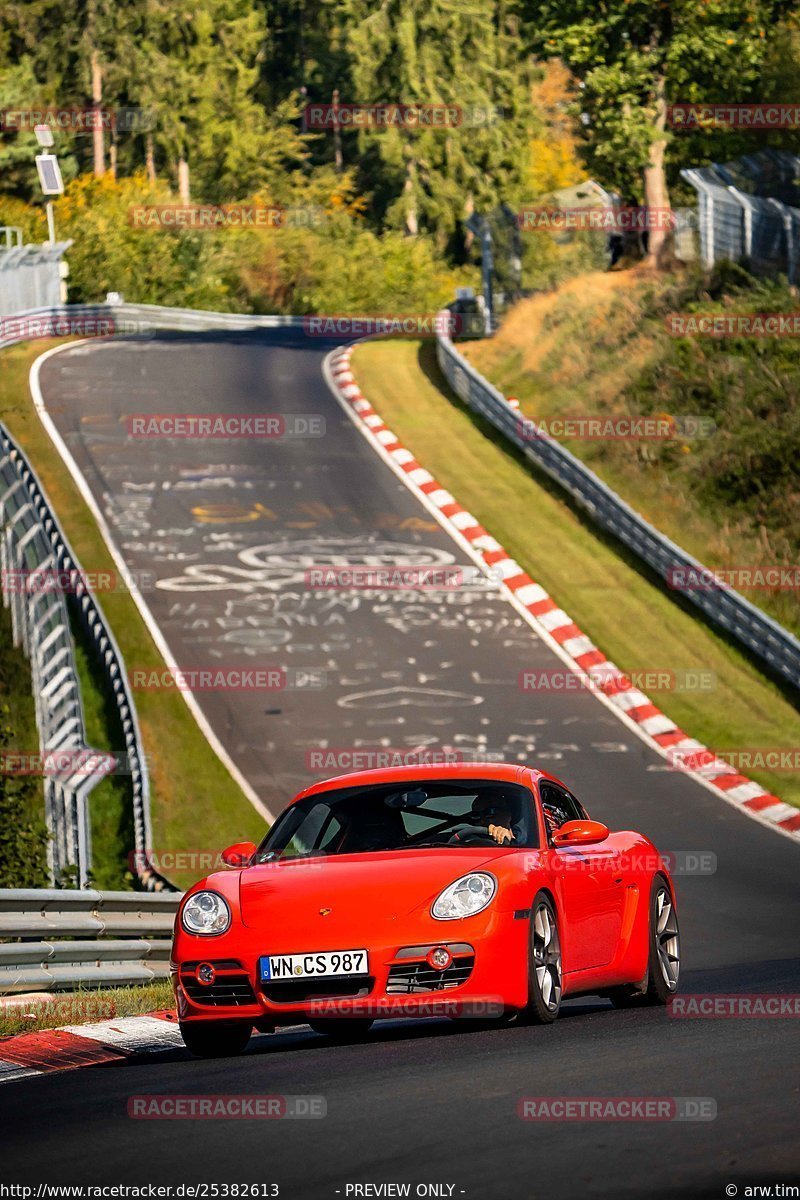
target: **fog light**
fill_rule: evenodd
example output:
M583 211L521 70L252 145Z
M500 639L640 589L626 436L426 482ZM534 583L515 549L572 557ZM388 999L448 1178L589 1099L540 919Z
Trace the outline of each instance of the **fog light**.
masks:
M216 974L214 967L211 963L202 963L197 968L196 973L197 981L206 986L210 986L215 982Z
M437 970L442 971L446 970L453 962L453 957L450 951L445 947L440 946L435 948L428 952L426 959L429 966Z

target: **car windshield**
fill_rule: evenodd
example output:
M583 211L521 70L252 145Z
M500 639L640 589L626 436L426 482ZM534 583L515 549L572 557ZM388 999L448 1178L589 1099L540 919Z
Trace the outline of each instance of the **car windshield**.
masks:
M522 786L486 780L470 781L424 780L330 791L308 797L284 811L263 842L254 861L265 862L283 859L447 846L455 849L478 845L496 845L489 833L489 824L509 829L513 838L507 845L532 847L538 844L531 792Z

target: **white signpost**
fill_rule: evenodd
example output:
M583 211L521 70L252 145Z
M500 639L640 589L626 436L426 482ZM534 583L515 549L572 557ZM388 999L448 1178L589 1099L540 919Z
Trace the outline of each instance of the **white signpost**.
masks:
M41 188L45 196L61 195L64 191L63 181L57 156L50 153L44 153L36 156L35 160ZM48 125L39 125L34 128L39 145L45 150L50 149L54 143L53 133ZM55 244L55 227L52 201L48 199L46 206L49 240L50 244Z

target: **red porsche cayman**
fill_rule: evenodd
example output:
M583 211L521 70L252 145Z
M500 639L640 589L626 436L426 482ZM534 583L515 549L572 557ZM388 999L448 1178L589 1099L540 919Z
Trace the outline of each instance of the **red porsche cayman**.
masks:
M241 1052L253 1031L300 1023L337 1038L361 1037L377 1018L440 1015L499 1022L521 1019L538 1023L554 1022L564 998L586 993L605 995L619 1005L665 1004L678 985L679 937L674 890L668 870L650 840L635 832L614 832L590 818L570 790L546 772L512 764L466 764L377 769L319 782L300 793L281 814L259 847L249 842L230 847L222 857L229 867L206 877L184 896L177 916L172 955L172 977L183 1039L193 1054L212 1056Z

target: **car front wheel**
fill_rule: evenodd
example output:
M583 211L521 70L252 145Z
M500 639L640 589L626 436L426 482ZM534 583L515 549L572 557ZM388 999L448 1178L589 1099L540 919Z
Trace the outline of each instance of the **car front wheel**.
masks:
M552 900L545 892L538 892L534 900L531 911L529 951L529 996L527 1008L522 1016L527 1023L546 1024L554 1022L560 1010L562 994L562 958L557 916Z
M204 1021L202 1022L180 1022L179 1027L186 1048L196 1057L205 1058L231 1057L240 1054L249 1042L252 1030L251 1023Z

